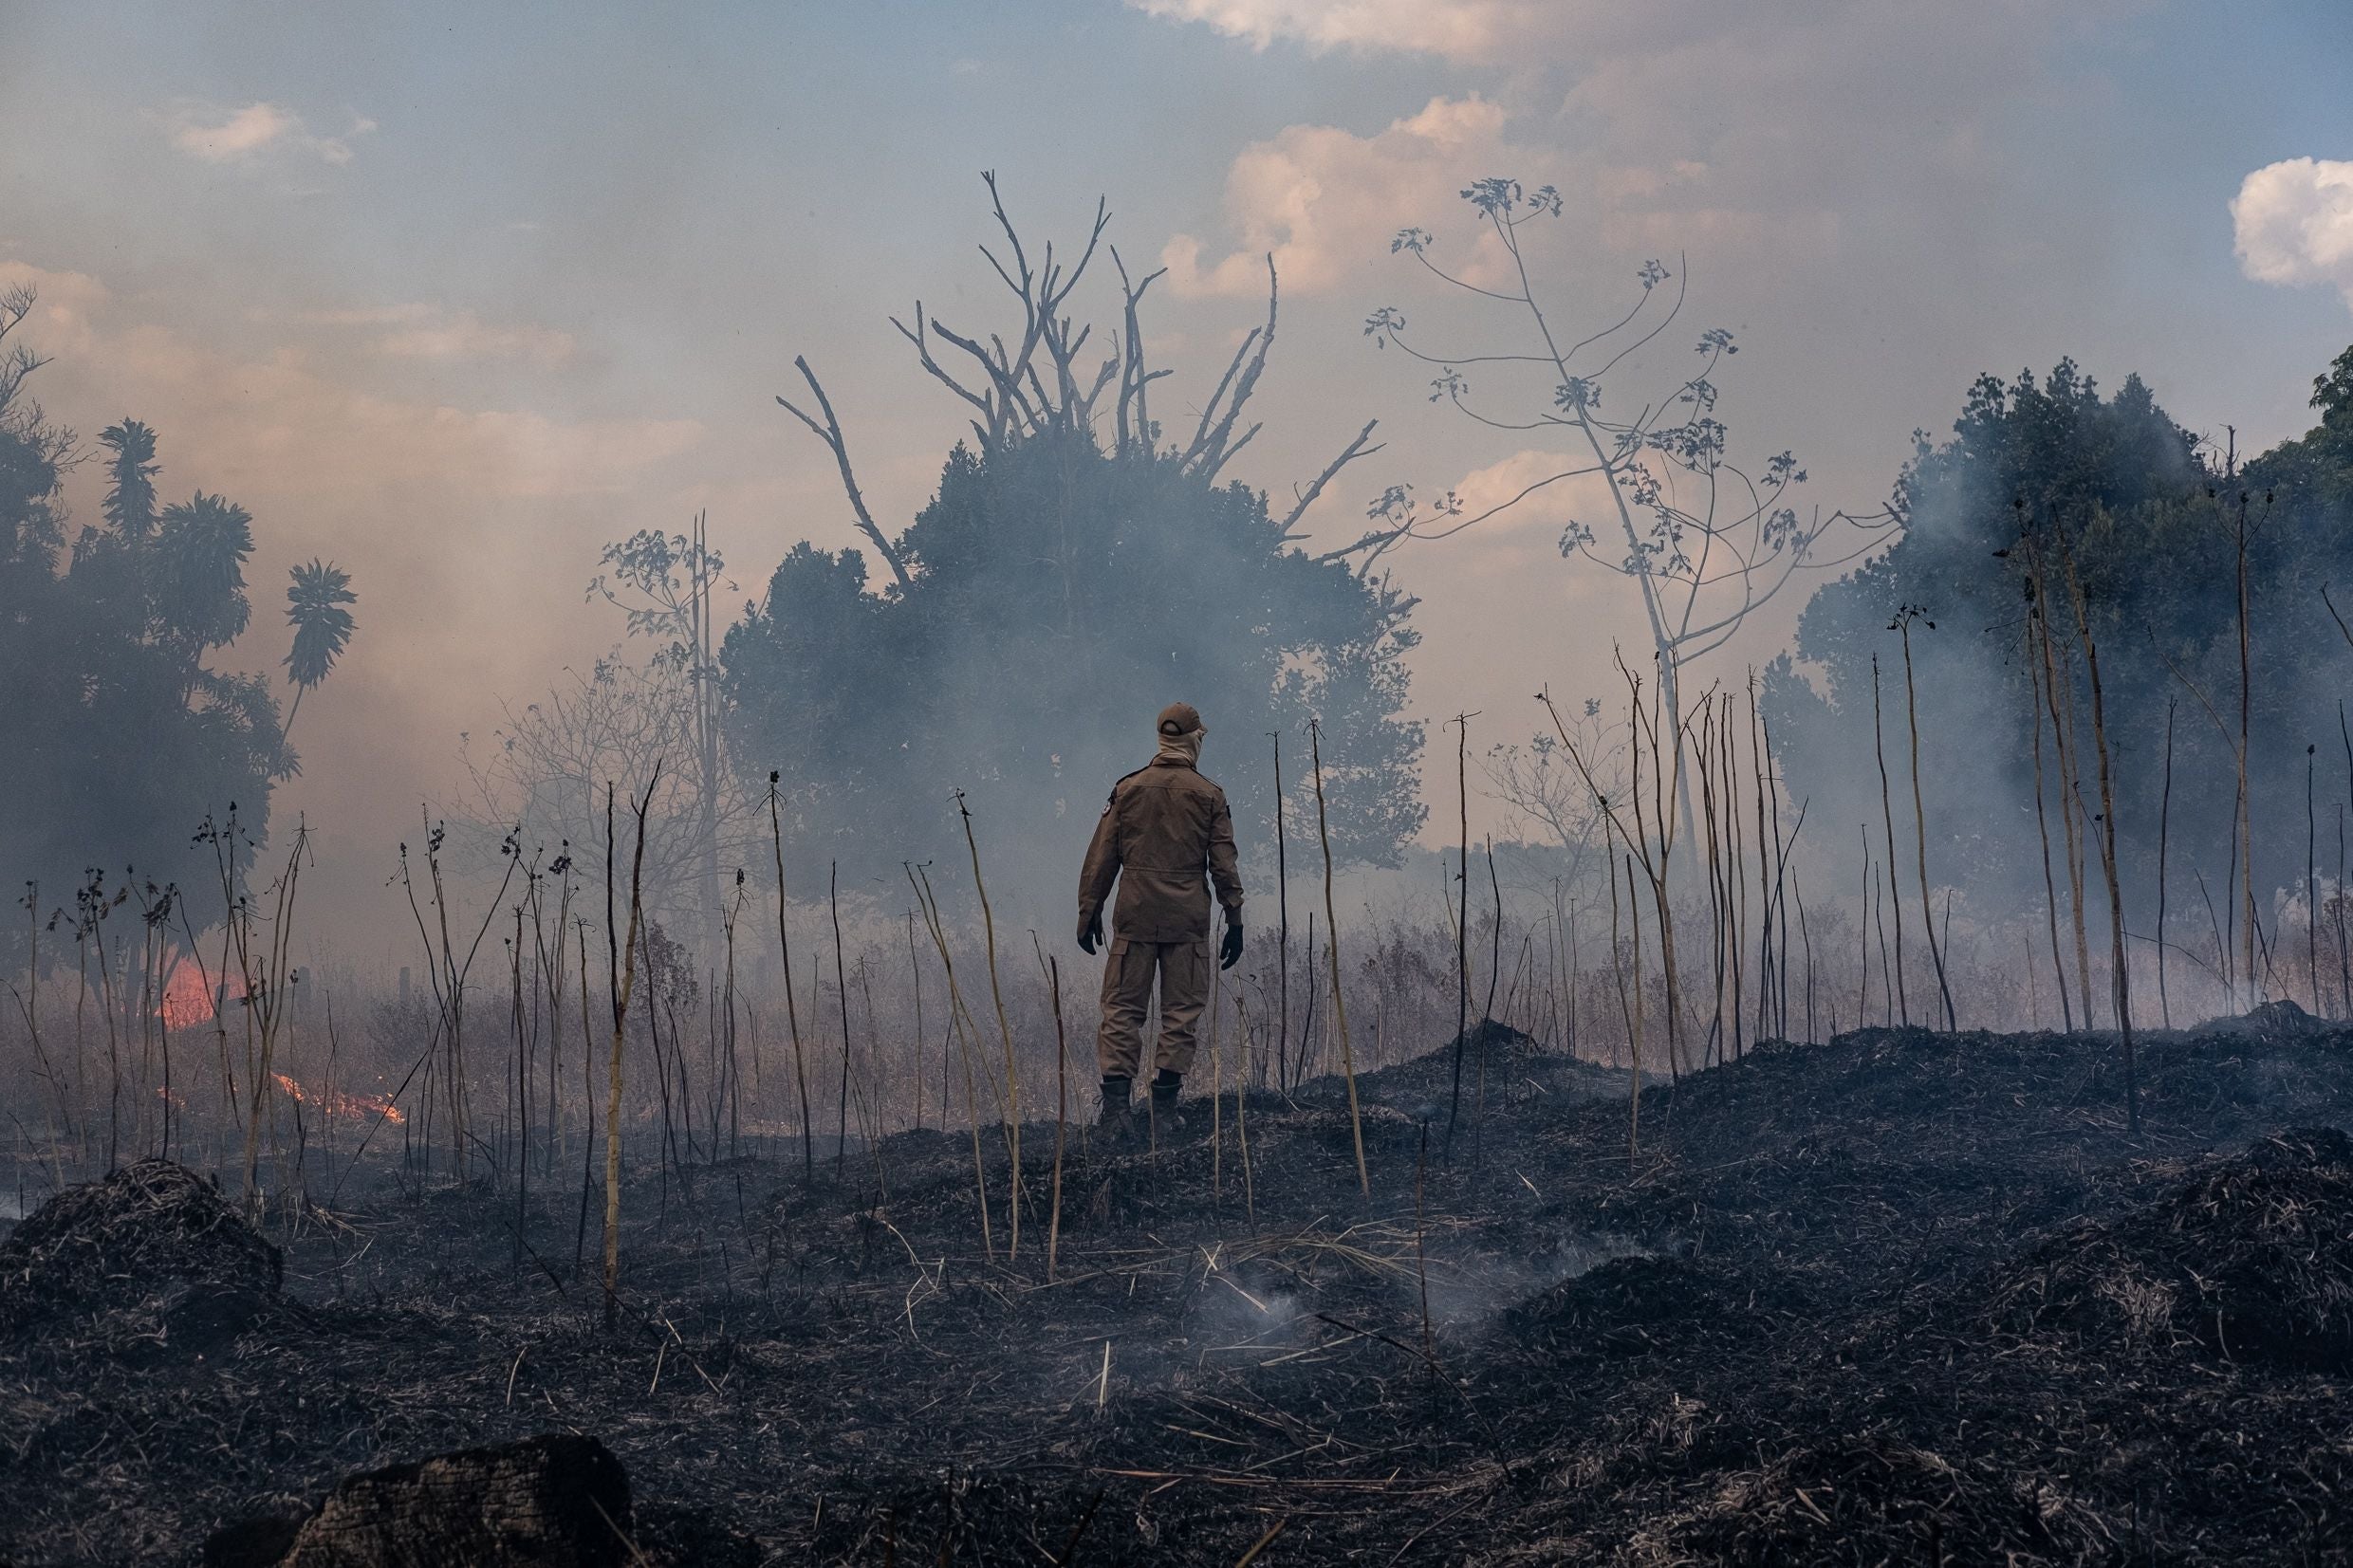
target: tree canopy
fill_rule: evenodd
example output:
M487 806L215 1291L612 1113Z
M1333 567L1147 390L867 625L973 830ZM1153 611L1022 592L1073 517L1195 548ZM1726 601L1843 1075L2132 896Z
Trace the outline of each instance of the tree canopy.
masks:
M1319 554L1305 547L1299 521L1340 471L1376 448L1369 421L1278 518L1264 492L1219 476L1262 427L1243 420L1277 334L1279 289L1270 255L1266 321L1243 335L1221 379L1174 435L1153 415L1153 385L1171 373L1147 364L1139 306L1160 271L1135 277L1104 237L1110 219L1102 203L1076 253L1028 247L986 174L999 240L980 249L1020 312L1008 331L958 331L917 303L911 325L893 318L923 369L969 412L972 439L949 452L932 501L896 534L871 515L836 408L806 358L794 360L808 397L776 401L822 441L838 468L852 518L889 580L873 593L865 551L795 544L719 649L732 754L746 776L774 773L790 815L788 852L896 877L899 862L963 849L951 792L968 796L1007 876L1032 891L1065 889L1103 798L1118 778L1151 760L1157 712L1176 699L1195 703L1212 730L1203 769L1226 785L1246 852L1274 836L1273 745L1290 743L1284 820L1303 827L1311 809L1302 761L1309 720L1322 721L1326 804L1335 857L1389 863L1418 828L1419 723L1403 717L1414 600L1376 571L1381 530ZM1100 251L1118 271L1121 324L1099 339L1068 304Z
M1907 527L1890 549L1814 595L1801 619L1798 647L1819 686L1784 658L1766 673L1777 747L1831 832L1878 821L1878 778L1872 769L1873 657L1878 656L1891 768L1903 769L1904 692L1894 618L1907 605L1922 607L1939 629L1913 628L1926 811L1939 876L2004 898L2041 889L2033 800L2033 663L2025 656L2029 561L2066 558L2075 566L2100 657L2110 743L2117 759L2117 826L2132 907L2145 911L2153 897L2169 723L2173 729L2169 850L2179 896L2192 896L2196 873L2219 885L2227 877L2236 798L2237 532L2243 507L2249 543L2251 748L2259 876L2277 888L2303 881L2306 758L2319 766L2316 818L2333 867L2332 802L2344 798L2353 753L2344 744L2338 708L2353 671L2353 650L2332 621L2322 589L2353 579L2353 350L2315 383L2321 426L2250 461L2180 427L2137 377L2108 397L2070 360L2043 378L1978 378L1947 441L1919 437L1894 492ZM2089 714L2082 658L2070 654L2058 689L2089 747ZM2088 821L2097 800L2073 806Z
M75 436L47 418L26 386L42 362L22 343L9 344L0 374L0 730L9 741L0 751L0 860L16 878L39 884L41 911L62 904L93 866L186 889L207 884L214 852L191 841L200 822L234 812L243 831L231 837L243 857L266 831L272 785L298 768L268 678L215 668L210 658L244 633L251 617L245 572L254 548L251 514L225 497L195 490L185 501L162 501L157 432L127 418L99 435L108 478L100 520L69 535L62 479L80 456ZM349 578L329 564L314 563L295 570L287 612L297 633L288 664L300 692L323 681L351 634ZM31 311L29 292L0 300L0 339L8 338Z
M930 854L954 831L950 789L969 789L997 838L1046 851L1059 883L1114 780L1151 758L1153 716L1171 700L1195 702L1212 729L1203 769L1225 784L1240 824L1273 835L1269 732L1303 741L1308 718L1322 718L1335 855L1386 862L1417 828L1418 726L1402 718L1412 600L1383 581L1304 552L1247 485L1209 483L1169 452L1105 452L1088 431L1065 429L949 454L935 498L892 543L908 581L871 594L863 553L796 544L721 649L739 757L779 770L803 853L868 865ZM1302 784L1305 766L1288 770L1287 787Z

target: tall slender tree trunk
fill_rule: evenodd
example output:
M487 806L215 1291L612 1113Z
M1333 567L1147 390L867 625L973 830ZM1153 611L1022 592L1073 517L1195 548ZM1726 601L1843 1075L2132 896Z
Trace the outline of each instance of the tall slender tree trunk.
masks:
M1451 1163L1454 1132L1459 1116L1462 1075L1469 1023L1468 1018L1469 972L1467 917L1468 895L1467 726L1469 713L1458 713L1454 722L1458 731L1458 796L1459 828L1457 873L1459 896L1456 924L1457 1035L1454 1044L1448 1128L1444 1153Z
M2029 618L2028 634L2029 643L2028 666L2030 685L2030 735L2035 784L2035 809L2041 851L2041 863L2046 891L2048 935L2057 993L2063 1011L2063 1032L2073 1032L2073 1018L2059 930L2055 881L2051 864L2042 739L2043 720L2042 665L2035 643L2035 622Z
M1931 915L1931 895L1927 866L1925 819L1919 764L1919 739L1915 675L1909 634L1911 616L1907 613L1898 617L1904 664L1912 787L1916 819L1917 863L1924 931L1937 980L1947 1031L1957 1030L1956 1013L1949 985L1943 954Z
M1896 880L1896 852L1893 840L1892 799L1883 746L1879 660L1876 653L1872 659L1875 747L1881 790L1889 900L1896 913L1892 987L1902 1026L1909 1027L1903 959L1903 925L1899 893Z
M2157 871L2157 972L2162 1027L2172 1029L2167 979L2169 946L2167 935L2167 882L2171 785L2177 699L2168 699L2159 818L2159 837Z
M2094 1027L2084 907L2084 877L2078 809L2081 798L2080 770L2075 760L2072 698L2063 684L2063 667L2054 650L2040 553L2029 556L2034 598L2032 611L2038 628L2044 675L2044 694L2054 735L2066 867L2070 884L2072 928L2077 968L2076 988L2085 1029Z
M777 883L777 930L803 1135L805 1188L813 1187L813 1126L804 1042L798 1017L788 937L787 890L781 842L781 822L777 771L771 771L769 778L769 803ZM944 1127L946 1099L943 1089L942 1113Z
M1280 731L1271 732L1273 747L1274 807L1278 855L1278 1010L1275 1057L1279 1079L1287 1078L1286 1062L1288 1034L1288 948L1287 815L1280 759Z
M2248 496L2240 493L2235 536L2237 637L2239 663L2239 724L2236 764L2239 799L2239 845L2244 929L2241 934L2242 962L2246 977L2248 1003L2251 1009L2261 997L2255 966L2256 918L2251 843L2252 803L2249 779L2251 714L2251 606L2249 573Z
M621 1116L626 1017L636 981L636 957L641 913L641 878L646 814L661 770L658 762L643 800L635 803L637 826L632 866L627 933L621 938L614 905L613 860L616 849L613 787L608 784L605 858L607 905L608 969L612 984L612 1027L607 1083L603 1264L604 1325L609 1334L618 1327L619 1226L621 1200Z
M2103 865L2111 918L2111 950L2113 1000L2123 1053L2128 1132L2137 1139L2140 1130L2126 941L2119 863L2110 751L2105 733L2103 688L2097 657L2097 642L2089 622L2086 601L2070 557L2064 557L2074 613L2085 655L2092 715L2101 804Z
M1346 1018L1338 938L1331 856L1320 759L1320 726L1309 724L1320 839L1323 850L1325 897L1327 932L1327 949L1334 1012L1348 1100L1355 1160L1362 1194L1369 1197L1369 1186L1351 1043Z

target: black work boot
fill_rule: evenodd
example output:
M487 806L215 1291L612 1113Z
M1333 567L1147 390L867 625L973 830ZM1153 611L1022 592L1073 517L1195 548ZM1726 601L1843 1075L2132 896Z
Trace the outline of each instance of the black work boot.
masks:
M1105 1076L1102 1080L1102 1103L1100 1116L1094 1131L1095 1148L1103 1154L1121 1154L1132 1151L1141 1139L1138 1116L1134 1114L1132 1102L1132 1079L1124 1076Z
M1182 1076L1163 1068L1150 1083L1150 1099L1156 1137L1165 1139L1173 1135L1177 1128L1177 1101Z

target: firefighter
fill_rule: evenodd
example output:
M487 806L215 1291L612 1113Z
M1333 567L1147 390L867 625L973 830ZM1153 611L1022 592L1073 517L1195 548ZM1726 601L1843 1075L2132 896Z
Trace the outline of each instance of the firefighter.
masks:
M1103 942L1103 911L1116 878L1119 886L1102 994L1098 1054L1102 1081L1102 1124L1115 1133L1125 1124L1135 1078L1141 1066L1142 1030L1156 978L1159 987L1159 1027L1149 1096L1156 1123L1173 1115L1183 1076L1195 1055L1196 1028L1210 992L1210 882L1226 913L1219 967L1231 969L1243 952L1243 901L1231 813L1222 788L1196 770L1205 728L1195 708L1179 701L1163 710L1157 720L1158 749L1149 765L1117 781L1095 830L1081 873L1078 945L1091 956Z

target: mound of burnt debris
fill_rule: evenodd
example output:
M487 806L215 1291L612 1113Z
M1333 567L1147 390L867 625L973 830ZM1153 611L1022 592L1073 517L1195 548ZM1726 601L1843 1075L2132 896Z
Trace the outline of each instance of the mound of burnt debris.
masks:
M2244 1154L2211 1162L2159 1199L2117 1216L2076 1221L2016 1260L1995 1267L1972 1292L1973 1315L1992 1334L2025 1339L2062 1337L2092 1355L2186 1353L2214 1358L2342 1374L2353 1372L2353 1141L2334 1129L2299 1128L2259 1140Z
M625 1469L605 1445L591 1436L545 1432L504 1445L451 1452L355 1475L339 1484L314 1509L283 1508L256 1515L213 1533L201 1549L203 1568L406 1568L417 1564L461 1564L481 1568L754 1568L759 1555L750 1542L678 1511L636 1507Z
M2031 1562L2074 1563L2135 1560L2113 1537L2107 1518L2047 1479L1981 1459L1951 1460L1896 1438L1837 1438L1782 1454L1766 1464L1726 1475L1709 1494L1639 1530L1625 1557L1636 1564L1716 1563L1731 1568L1772 1568L1800 1563L1828 1568L1871 1568L1899 1563Z
M209 1337L218 1322L246 1316L280 1290L285 1271L282 1251L237 1214L211 1182L169 1159L145 1159L124 1167L102 1179L60 1192L23 1221L0 1246L0 1335L62 1327L103 1313L152 1305L189 1334Z
M1429 1119L1441 1125L1456 1105L1458 1066L1460 1101L1474 1117L1482 1101L1546 1100L1558 1110L1589 1099L1621 1098L1629 1091L1630 1073L1584 1061L1570 1053L1547 1048L1522 1030L1491 1019L1471 1026L1458 1039L1420 1057L1360 1076L1357 1085L1362 1101L1388 1106L1416 1120ZM1345 1092L1337 1079L1325 1079L1317 1088Z
M824 1560L852 1562L1109 1562L1134 1559L1133 1526L1123 1520L1103 1517L1108 1489L1100 1485L1079 1491L1012 1476L953 1475L890 1489L863 1508L838 1511L819 1528L817 1544Z
M1360 1082L1361 1130L1337 1080L1188 1102L1154 1140L1103 1140L1050 1122L1025 1132L1018 1184L994 1126L719 1160L632 1145L610 1323L575 1141L563 1159L459 1185L361 1165L336 1214L273 1208L266 1239L187 1172L142 1165L54 1200L0 1250L14 1330L0 1336L0 1555L14 1563L654 1562L874 1564L1480 1563L2296 1563L2333 1559L2353 1534L2353 1456L2342 1417L2353 1341L2353 1032L2280 1024L2143 1037L2139 1131L2125 1113L2120 1042L2109 1037L1862 1031L1823 1046L1773 1045L1645 1084L1637 1111L1626 1078L1500 1034L1465 1042L1461 1119L1453 1119L1454 1044ZM274 1301L216 1355L152 1355L160 1302L194 1282ZM117 1301L136 1301L139 1341L91 1331Z
M1820 1306L1802 1285L1778 1273L1674 1256L1633 1255L1610 1259L1512 1305L1502 1316L1501 1330L1519 1343L1570 1356L1615 1356L1662 1354L1714 1342L1732 1345L1791 1329L1820 1315Z

